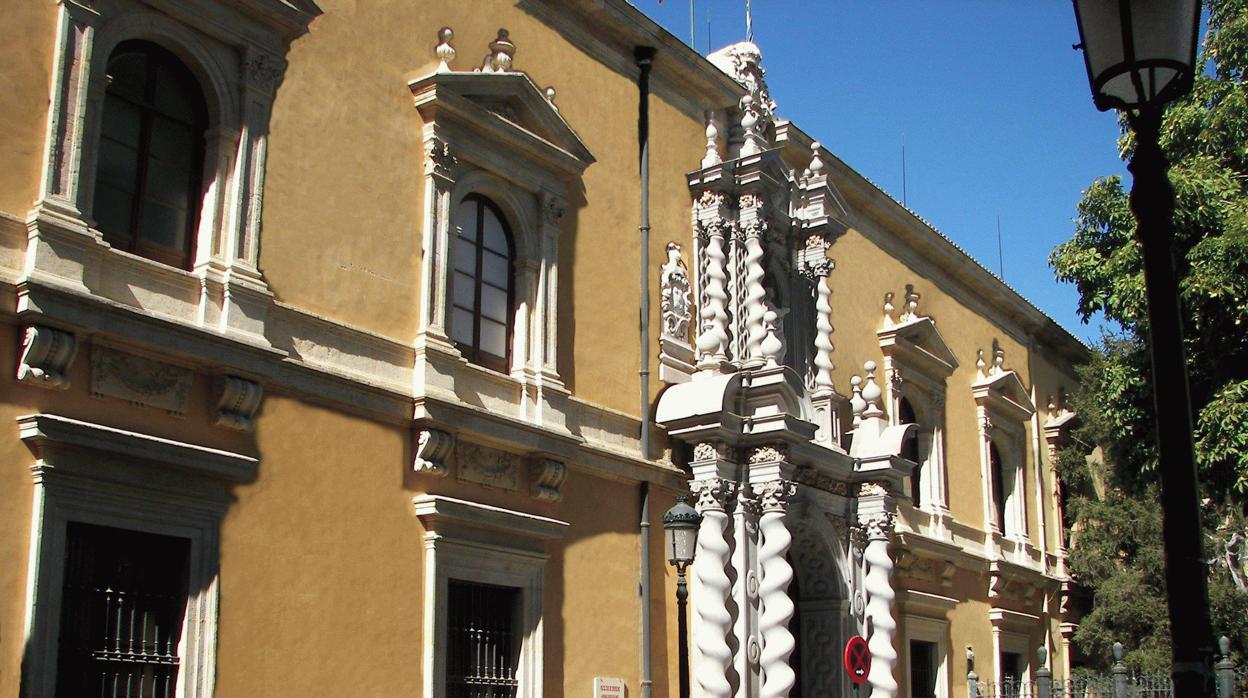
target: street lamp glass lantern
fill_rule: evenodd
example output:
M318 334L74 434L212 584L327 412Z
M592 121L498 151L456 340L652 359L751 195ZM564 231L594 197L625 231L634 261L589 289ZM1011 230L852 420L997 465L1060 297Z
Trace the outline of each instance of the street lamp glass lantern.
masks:
M1103 112L1112 109L1131 110L1160 105L1189 91L1193 82L1200 11L1200 0L1073 0L1091 89L1096 107Z
M665 546L669 563L682 570L694 560L697 536L702 517L695 509L688 504L688 496L679 496L675 505L664 514L663 523L665 538Z

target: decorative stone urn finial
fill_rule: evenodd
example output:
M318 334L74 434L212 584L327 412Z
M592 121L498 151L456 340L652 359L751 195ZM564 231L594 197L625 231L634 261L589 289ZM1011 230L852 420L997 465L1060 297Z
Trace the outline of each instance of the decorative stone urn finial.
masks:
M490 42L489 47L490 52L485 58L480 72L504 73L511 72L513 61L517 48L515 44L510 41L508 29L500 28L494 41Z
M824 168L824 164L820 157L821 143L816 141L811 143L812 158L808 167L811 177L821 176Z
M436 48L435 52L440 61L436 71L439 73L446 73L451 72L450 64L454 59L456 55L456 50L452 47L450 43L454 36L452 30L449 26L445 26L438 30L439 43Z
M863 413L863 418L873 418L882 416L883 412L879 405L879 401L883 395L882 390L876 382L875 377L876 363L868 360L864 365L866 376L865 384L860 395L867 405Z
M722 159L718 149L718 143L719 133L715 123L715 114L714 110L706 110L705 114L706 126L705 132L706 140L706 153L702 161L703 168L710 167L722 163Z
M917 313L920 294L915 291L913 284L906 284L905 289L905 300L902 313L900 319L903 322L909 322L919 317Z
M862 396L862 390L861 385L862 381L861 377L854 375L850 380L852 391L852 395L850 402L854 424L856 425L860 422L862 414L866 408L866 403Z

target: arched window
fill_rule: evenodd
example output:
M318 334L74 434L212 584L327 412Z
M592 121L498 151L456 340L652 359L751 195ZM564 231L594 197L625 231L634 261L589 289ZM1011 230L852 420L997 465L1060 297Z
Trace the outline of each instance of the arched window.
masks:
M1006 501L1007 487L1005 469L999 450L995 444L990 444L990 469L992 497L996 515L996 523L1001 533L1007 533L1006 518L1007 505Z
M910 479L910 493L913 506L917 507L921 505L921 470L923 465L921 461L919 435L916 430L904 443L900 455L904 459L915 463ZM917 424L918 420L914 408L906 398L901 398L899 402L898 415L898 423L903 424Z
M177 267L189 269L192 243L199 216L204 149L204 136L207 126L206 107L200 86L185 66L169 51L145 41L129 41L118 44L107 64L108 81L101 124L93 215L105 240L117 248Z
M455 214L454 225L459 232L453 244L453 278L450 287L451 299L450 335L469 361L500 371L507 371L509 365L514 297L513 266L515 252L513 238L503 217L493 203L483 197L471 195L461 203Z

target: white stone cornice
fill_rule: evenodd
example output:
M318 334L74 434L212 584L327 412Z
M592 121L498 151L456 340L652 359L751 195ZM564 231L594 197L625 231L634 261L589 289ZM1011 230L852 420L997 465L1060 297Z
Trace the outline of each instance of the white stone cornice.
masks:
M604 477L621 481L652 480L674 487L682 483L676 468L668 462L647 463L641 460L636 418L571 396L546 386L546 424L537 424L523 409L520 384L508 376L492 375L488 379L515 390L516 400L490 409L476 409L452 393L421 394L413 383L414 348L409 344L276 302L269 327L273 346L262 346L196 326L191 320L157 316L93 295L31 280L18 288L0 279L0 297L14 298L18 313L0 310L0 317L11 323L48 325L113 344L163 356L185 365L204 366L208 373L247 376L271 391L323 404L328 403L345 412L408 428L416 417L464 428L470 433L485 436L503 433L532 449ZM498 386L484 387L477 384L486 374L456 360L450 372L465 388L498 395Z
M414 497L413 504L416 515L425 523L427 529L443 533L449 530L477 529L528 538L538 541L551 540L561 538L569 527L569 523L555 519L440 495L427 494Z
M55 457L48 458L58 448L79 448L159 464L175 464L178 468L206 477L234 482L247 482L255 479L258 463L256 458L237 453L144 434L51 414L34 414L18 418L19 436L43 462L55 470L60 465Z

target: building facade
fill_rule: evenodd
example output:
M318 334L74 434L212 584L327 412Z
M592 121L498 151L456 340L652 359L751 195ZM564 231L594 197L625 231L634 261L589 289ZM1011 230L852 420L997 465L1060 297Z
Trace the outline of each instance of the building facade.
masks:
M424 2L321 0L40 0L6 7L0 154L0 358L12 369L0 382L0 560L0 695L453 696L677 695L679 643L674 573L664 560L660 517L678 493L690 494L702 516L691 584L689 657L695 697L834 696L848 691L839 650L853 633L868 638L872 696L963 696L969 669L988 679L1027 678L1045 647L1058 677L1069 672L1068 580L1054 451L1075 418L1062 399L1085 348L935 230L783 118L768 92L758 47L742 42L703 58L623 0Z

